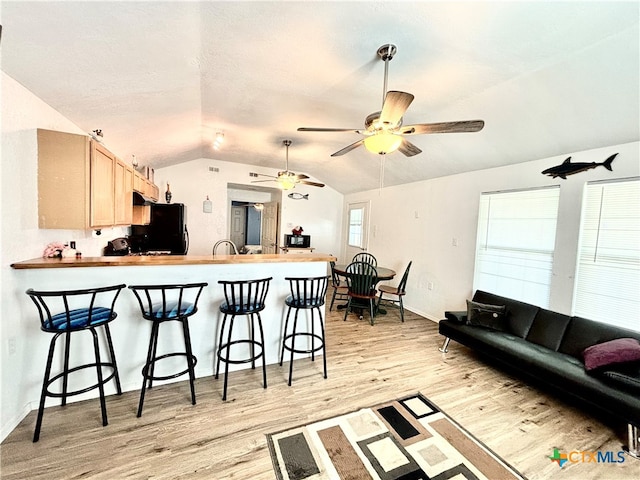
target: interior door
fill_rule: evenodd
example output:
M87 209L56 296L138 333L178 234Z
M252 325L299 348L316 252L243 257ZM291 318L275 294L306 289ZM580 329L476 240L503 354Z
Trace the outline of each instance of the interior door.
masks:
M231 206L230 240L235 244L238 249L244 248L246 235L245 231L246 221L246 207L242 206Z
M346 218L347 223L346 228L345 263L350 263L353 256L368 249L369 215L370 206L369 202L348 203L348 210Z
M269 254L278 253L278 238L279 202L268 202L264 204L264 208L262 212L262 222L261 239L262 253Z

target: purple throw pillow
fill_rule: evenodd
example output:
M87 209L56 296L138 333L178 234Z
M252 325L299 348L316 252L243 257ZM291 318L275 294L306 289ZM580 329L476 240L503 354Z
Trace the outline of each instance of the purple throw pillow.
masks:
M636 361L640 361L640 342L633 338L620 338L587 347L583 352L583 356L586 370L589 371L608 365L625 363Z

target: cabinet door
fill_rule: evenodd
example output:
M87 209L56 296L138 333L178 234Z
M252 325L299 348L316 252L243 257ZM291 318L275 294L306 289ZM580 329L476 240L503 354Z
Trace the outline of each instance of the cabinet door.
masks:
M90 179L89 164L90 146L88 136L41 129L37 129L38 157L38 222L39 228L48 229L70 229L81 230L89 227L89 206L90 202L89 191Z
M121 161L116 159L115 166L115 171L114 184L115 188L114 201L114 213L116 225L130 225L132 221L133 205L133 201L132 197L133 191L133 169Z
M115 216L114 199L114 170L116 161L112 153L97 142L92 142L91 155L91 209L90 227L104 227L114 225Z

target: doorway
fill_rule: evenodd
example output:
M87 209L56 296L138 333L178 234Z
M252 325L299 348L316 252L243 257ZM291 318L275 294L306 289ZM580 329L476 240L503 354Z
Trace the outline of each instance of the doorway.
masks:
M370 206L369 202L357 202L348 204L348 209L346 219L346 233L345 260L349 263L352 258L357 254L368 250L369 210Z
M229 206L228 238L235 243L239 251L243 253L277 253L278 247L279 225L281 190L276 188L258 187L236 184L228 184L227 190Z

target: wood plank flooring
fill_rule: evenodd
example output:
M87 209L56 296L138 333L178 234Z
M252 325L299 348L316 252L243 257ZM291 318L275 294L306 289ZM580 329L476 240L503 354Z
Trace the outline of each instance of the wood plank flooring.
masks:
M31 479L270 479L274 477L265 434L368 406L419 391L437 405L529 479L640 479L640 461L626 457L623 464L577 463L560 468L548 458L556 447L563 451L619 451L625 440L625 425L609 425L480 361L472 351L452 341L448 355L438 353L441 340L435 323L406 311L405 323L400 322L397 309L392 309L373 326L351 314L344 323L341 312L331 312L326 320L329 379L322 379L322 361L305 359L295 361L293 386L287 387L288 364L268 366L268 389L262 389L260 369L230 373L228 402L221 402L222 379L200 378L196 383L197 406L190 405L188 381L153 388L146 396L142 419L135 418L139 391L107 398L109 426L101 425L98 399L46 409L39 443L31 443L36 411L32 411L0 446L2 480Z

